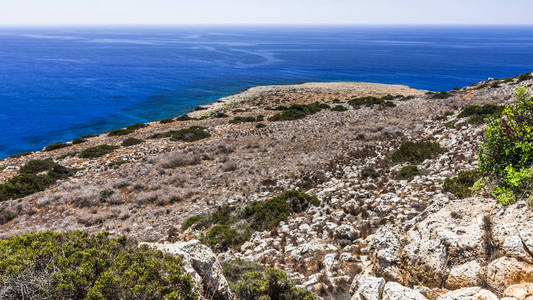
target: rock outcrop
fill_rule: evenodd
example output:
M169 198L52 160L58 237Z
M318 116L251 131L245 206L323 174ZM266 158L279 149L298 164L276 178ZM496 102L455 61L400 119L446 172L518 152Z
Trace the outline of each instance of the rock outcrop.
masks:
M216 256L210 248L202 244L197 240L185 242L181 242L169 244L151 243L145 243L145 244L170 254L177 256L182 255L184 259L186 271L190 273L198 286L203 287L202 293L206 299L227 300L233 300L234 298L227 281L223 274L222 267Z

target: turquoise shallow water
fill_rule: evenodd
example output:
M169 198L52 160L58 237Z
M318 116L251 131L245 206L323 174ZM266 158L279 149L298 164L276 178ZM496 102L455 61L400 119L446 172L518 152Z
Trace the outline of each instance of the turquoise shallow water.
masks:
M492 77L509 77L533 70L533 27L373 27L144 27L42 28L0 28L0 126L3 133L0 137L0 157L27 151L35 151L55 141L67 141L82 135L101 132L134 123L148 121L182 114L201 104L205 104L255 85L288 84L310 81L363 81L406 84L413 87L439 91L467 85Z

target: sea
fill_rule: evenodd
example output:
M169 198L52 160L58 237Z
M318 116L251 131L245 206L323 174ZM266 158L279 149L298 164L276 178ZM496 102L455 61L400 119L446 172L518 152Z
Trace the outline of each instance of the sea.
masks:
M465 86L490 78L510 77L533 71L533 26L291 26L213 26L148 27L100 26L96 27L0 27L0 158L23 152L40 150L50 143L69 140L86 134L99 133L133 124L181 115L200 105L211 103L218 99L258 85L291 84L313 81L358 81L400 84L433 91L443 91Z

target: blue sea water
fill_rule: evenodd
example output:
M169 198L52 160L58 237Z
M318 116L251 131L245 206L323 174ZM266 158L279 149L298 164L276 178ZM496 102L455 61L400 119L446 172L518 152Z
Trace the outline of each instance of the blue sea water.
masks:
M27 151L39 150L52 142L67 141L82 135L101 132L131 124L180 115L198 106L256 85L299 83L309 81L361 81L404 84L417 88L439 91L467 85L492 77L507 77L533 71L533 27L411 27L407 26L339 27L229 27L174 27L0 28L0 157Z

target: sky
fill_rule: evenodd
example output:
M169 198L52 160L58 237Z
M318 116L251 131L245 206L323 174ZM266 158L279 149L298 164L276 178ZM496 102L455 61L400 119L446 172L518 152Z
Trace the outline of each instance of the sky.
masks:
M309 25L344 24L533 24L533 0L225 0L41 0L0 0L0 25L131 25L202 24L305 24Z

